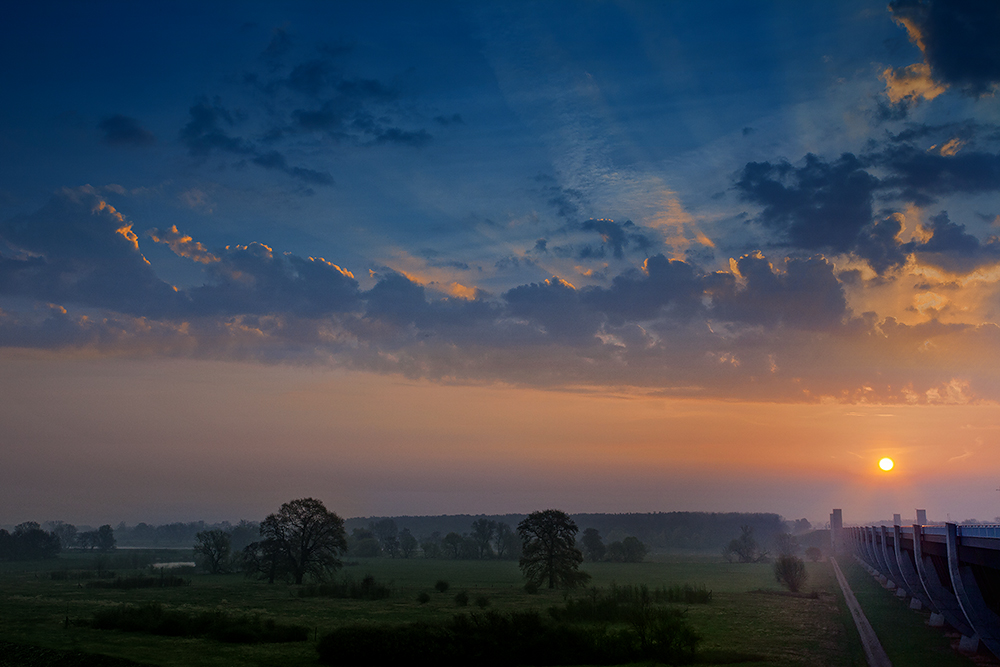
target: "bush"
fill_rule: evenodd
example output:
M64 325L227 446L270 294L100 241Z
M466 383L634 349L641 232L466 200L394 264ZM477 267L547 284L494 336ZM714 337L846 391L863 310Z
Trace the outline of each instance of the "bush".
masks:
M425 592L421 592L417 597L417 601L421 604L425 604L429 602L431 598L429 594Z
M445 593L449 588L449 583L444 580L438 580L435 584L434 588L441 593Z
M490 599L486 596L478 596L475 600L476 605L481 608L487 608L490 604Z
M794 556L787 555L781 556L775 561L774 568L775 577L778 582L782 584L792 592L798 592L803 586L807 579L807 574L804 563L802 560Z
M468 593L465 591L461 591L454 596L454 600L457 606L464 607L468 605L469 599Z
M813 562L818 562L822 557L822 552L820 548L814 546L806 549L805 553L808 558Z
M529 594L533 595L538 593L539 587L537 583L529 581L524 585L524 590Z

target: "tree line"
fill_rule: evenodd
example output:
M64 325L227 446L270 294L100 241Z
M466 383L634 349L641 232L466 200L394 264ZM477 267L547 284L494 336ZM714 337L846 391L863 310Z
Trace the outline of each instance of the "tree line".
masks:
M30 521L16 525L12 533L0 528L0 561L17 561L55 558L63 549L74 548L103 551L114 550L116 543L113 530L110 525L105 525L96 530L78 532L75 526L61 522L48 522L44 525L50 530L44 530L39 523Z

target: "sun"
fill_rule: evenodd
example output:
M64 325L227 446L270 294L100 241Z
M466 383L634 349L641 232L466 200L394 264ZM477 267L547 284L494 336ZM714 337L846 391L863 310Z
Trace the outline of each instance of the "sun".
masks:
M884 471L890 471L894 467L894 463L892 459L887 457L881 459L878 463L879 467Z

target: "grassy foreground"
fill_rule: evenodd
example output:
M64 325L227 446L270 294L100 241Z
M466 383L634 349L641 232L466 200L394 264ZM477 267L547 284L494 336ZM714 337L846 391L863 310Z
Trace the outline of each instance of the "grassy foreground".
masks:
M245 665L292 667L317 664L316 640L329 630L358 622L389 623L446 621L455 614L479 610L475 602L484 597L490 610L507 611L546 610L565 603L564 592L544 590L534 595L526 594L516 562L371 559L344 568L338 576L360 581L368 573L392 588L392 596L378 601L299 596L299 587L253 581L238 575L182 574L189 586L125 590L89 587L77 574L93 567L94 555L66 554L54 561L4 564L0 570L0 641L110 656L163 667ZM710 604L679 605L703 640L699 653L703 665L862 667L865 663L860 643L828 563L808 563L809 581L804 595L790 596L775 583L770 564L729 564L714 556L669 556L637 564L585 564L595 586L645 584L651 587L682 585L704 586L713 592ZM156 602L166 609L188 613L223 612L233 615L257 614L280 623L309 627L309 641L274 644L229 644L202 637L175 638L91 628L80 622L92 619L97 611L125 603L139 605ZM937 636L922 625L920 616L904 609L879 612L884 602L897 603L880 589L866 590L863 570L846 569L866 610L873 605L876 628L896 610L910 615L911 631ZM953 654L918 650L900 654L898 665L969 665L967 661ZM467 592L469 607L459 608L454 596ZM163 560L188 560L189 554L172 552ZM450 585L444 594L434 588L439 579ZM52 571L66 571L66 578L52 579ZM426 593L430 601L418 603L419 594Z

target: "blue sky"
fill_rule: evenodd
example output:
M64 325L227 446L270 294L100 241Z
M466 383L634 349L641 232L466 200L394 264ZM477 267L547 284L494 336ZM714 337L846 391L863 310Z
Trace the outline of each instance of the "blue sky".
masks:
M1000 20L992 2L903 2L890 3L586 2L505 3L20 3L0 28L0 236L0 347L13 379L27 359L46 364L52 415L67 411L77 399L57 371L104 358L138 378L170 360L206 377L205 396L232 390L215 364L242 372L360 373L364 381L592 395L595 400L723 401L742 405L859 406L980 406L987 426L1000 391L996 368L1000 266L1000 131L996 93L1000 57L991 37ZM763 471L785 476L782 453L759 458ZM927 469L961 454L941 445L938 457L921 455ZM388 444L406 436L370 426L374 438ZM20 441L28 451L40 432L25 422ZM456 499L427 505L427 511L462 510ZM114 429L101 417L92 428L96 441ZM164 387L178 387L174 371L162 370ZM890 439L865 446L914 448Z

